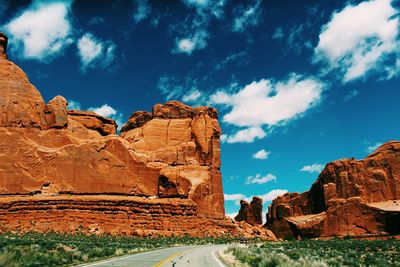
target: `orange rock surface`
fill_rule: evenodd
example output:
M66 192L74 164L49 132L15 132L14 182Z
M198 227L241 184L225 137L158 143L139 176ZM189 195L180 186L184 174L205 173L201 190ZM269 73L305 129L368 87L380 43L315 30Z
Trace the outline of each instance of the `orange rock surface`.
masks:
M241 205L239 212L235 218L236 221L241 222L239 221L244 221L250 224L251 225L258 225L262 224L262 214L263 202L262 198L258 197L253 197L252 201L249 204L247 201L243 200L240 201L240 207Z
M400 234L400 185L400 142L392 141L386 143L363 160L345 159L332 162L327 165L309 191L302 193L288 193L275 199L269 207L266 226L273 230L278 237L290 236L308 237L331 236L342 236L351 235L355 236L374 235Z
M272 232L245 224L238 224L225 217L220 165L220 129L216 110L209 107L193 108L176 101L155 105L152 112L135 112L122 128L120 136L116 134L117 125L114 121L89 111L67 110L68 103L64 97L58 95L46 105L40 93L29 81L24 72L6 57L7 38L0 33L0 231L44 231L126 234L143 236L154 235L176 235L213 236L230 234L234 235L257 236L269 239L275 238Z

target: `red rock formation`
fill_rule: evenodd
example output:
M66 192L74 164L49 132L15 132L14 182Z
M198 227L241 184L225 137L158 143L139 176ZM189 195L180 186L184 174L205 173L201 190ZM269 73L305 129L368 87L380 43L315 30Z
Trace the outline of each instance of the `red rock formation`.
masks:
M114 121L89 111L67 110L66 99L58 95L46 105L38 90L30 83L22 70L3 56L0 61L0 231L79 231L86 232L93 228L98 232L145 235L190 234L199 236L228 234L239 235L255 235L273 239L273 234L269 231L235 223L224 216L224 204L220 168L220 129L216 110L208 107L193 108L176 101L155 105L152 112L135 112L121 131L121 136L116 135L116 125ZM6 38L0 34L0 45L5 53Z
M252 201L249 204L247 201L243 200L240 201L240 206L241 206L238 214L235 218L236 221L241 222L239 221L244 221L250 224L251 225L258 225L262 224L262 212L263 202L262 198L258 197L253 197Z
M400 142L392 141L384 144L376 151L363 160L347 159L340 160L327 164L310 190L301 194L297 193L288 193L275 199L269 208L267 216L267 225L280 237L291 235L306 237L356 235L400 234Z
M54 231L67 233L104 234L143 236L181 236L190 235L195 237L222 236L257 237L267 240L277 240L272 232L264 228L251 226L246 223L234 223L231 219L209 218L198 216L197 205L189 199L163 198L159 199L130 196L96 195L73 195L63 194L55 196L5 196L0 198L0 232L17 232L22 233L31 231L48 232Z

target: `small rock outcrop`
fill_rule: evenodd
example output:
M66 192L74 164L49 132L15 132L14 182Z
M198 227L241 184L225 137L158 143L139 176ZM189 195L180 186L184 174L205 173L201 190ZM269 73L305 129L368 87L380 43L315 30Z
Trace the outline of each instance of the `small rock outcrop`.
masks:
M234 219L239 222L244 221L250 224L251 225L261 225L262 223L262 214L263 202L262 198L258 197L253 197L252 201L249 204L247 201L243 200L240 201L240 209L238 214Z
M276 235L280 237L288 236L305 237L343 236L388 235L400 234L400 141L390 141L383 145L363 160L344 159L328 163L310 190L301 194L297 193L288 193L275 199L269 207L266 226L273 230Z

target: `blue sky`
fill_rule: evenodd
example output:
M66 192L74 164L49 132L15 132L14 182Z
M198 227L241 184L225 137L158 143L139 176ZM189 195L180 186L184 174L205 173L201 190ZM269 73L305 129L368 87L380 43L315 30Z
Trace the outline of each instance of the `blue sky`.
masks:
M77 0L73 1L0 1L0 31L6 32L10 38L9 57L26 71L31 81L41 92L46 102L59 94L68 98L70 107L95 110L98 114L114 118L121 127L133 111L150 110L155 103L176 99L191 105L211 105L218 108L223 133L222 142L222 170L227 214L237 213L239 199L262 195L267 206L272 199L285 191L304 191L308 189L326 162L347 157L363 158L381 143L393 139L399 139L400 57L399 0L343 1L303 1L259 0L243 1L215 0L150 1L142 0L97 1L95 6L92 1Z

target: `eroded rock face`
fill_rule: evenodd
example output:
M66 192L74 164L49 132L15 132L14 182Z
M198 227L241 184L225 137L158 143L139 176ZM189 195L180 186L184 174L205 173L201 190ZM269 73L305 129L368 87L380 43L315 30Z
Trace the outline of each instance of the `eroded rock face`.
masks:
M0 33L0 115L0 127L33 127L41 129L45 129L47 126L46 120L44 114L45 105L42 97L38 90L29 82L27 76L20 68L10 61L8 61L5 53L6 49L7 39Z
M68 110L67 113L69 118L83 125L85 128L99 132L100 134L104 136L112 134L116 134L117 129L117 125L113 119L106 118L99 115L94 112L88 111L72 110Z
M253 197L252 201L249 204L247 201L243 200L240 201L240 206L241 206L238 214L235 218L235 220L239 222L244 221L250 224L251 225L258 225L262 224L262 212L263 202L262 198L258 197Z
M163 104L154 105L153 112L134 112L128 122L122 127L121 136L130 143L130 147L134 150L137 157L148 166L155 166L160 169L160 176L158 182L158 196L163 197L180 197L192 199L197 203L199 214L216 216L220 217L224 215L222 185L220 170L220 140L221 130L218 123L218 115L215 109L207 107L192 108L177 101L171 101Z
M60 231L64 228L81 226L88 227L98 219L99 228L111 234L114 228L118 233L127 232L131 234L145 229L154 234L183 233L198 235L235 233L239 235L245 230L224 217L224 203L220 167L220 129L216 110L208 107L193 108L176 101L155 105L152 112L135 112L123 128L119 137L116 133L117 126L114 120L102 117L93 112L67 109L67 100L61 96L57 96L46 105L38 90L30 84L24 72L11 62L3 58L0 63L0 222L4 221L0 231L21 230L50 230ZM23 217L36 222L30 226L20 222ZM204 227L215 227L206 232Z
M310 237L343 235L400 234L400 229L393 226L400 224L400 142L392 141L386 143L363 160L345 159L332 162L327 165L309 191L302 193L288 193L275 199L269 208L267 216L267 225L279 236L292 235Z

